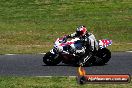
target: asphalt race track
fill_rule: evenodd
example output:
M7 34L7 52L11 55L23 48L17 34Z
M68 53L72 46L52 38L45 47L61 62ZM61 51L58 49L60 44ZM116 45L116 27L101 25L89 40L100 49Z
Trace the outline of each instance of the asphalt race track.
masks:
M77 69L79 68L63 64L62 63L57 66L46 66L42 61L42 59L43 55L41 54L32 55L28 54L24 55L19 54L17 55L0 55L0 76L33 76L76 76L77 74ZM102 66L95 66L85 67L86 73L89 74L128 74L132 75L132 53L128 52L112 52L112 57L111 59L106 65Z

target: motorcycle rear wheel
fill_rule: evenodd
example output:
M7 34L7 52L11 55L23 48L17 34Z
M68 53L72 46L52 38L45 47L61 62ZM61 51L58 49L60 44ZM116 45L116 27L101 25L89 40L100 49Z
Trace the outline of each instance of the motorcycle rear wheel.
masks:
M94 65L104 65L109 61L111 57L111 52L106 48L102 48L104 49L99 49L96 56L98 57L95 57Z
M50 52L48 52L44 55L43 60L43 61L46 65L53 66L58 64L62 61L61 60L59 57L55 58L56 56Z

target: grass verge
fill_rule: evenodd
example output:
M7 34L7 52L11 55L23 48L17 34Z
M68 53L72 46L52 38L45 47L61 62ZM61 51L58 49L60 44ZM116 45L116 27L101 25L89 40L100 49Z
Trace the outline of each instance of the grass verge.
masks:
M112 39L114 43L116 42L120 44L124 43L125 42L126 44L120 46L112 45L112 48L109 48L113 51L123 51L127 50L132 49L131 45L125 47L127 43L132 43L132 21L131 23L132 17L132 1L130 0L20 0L0 0L0 53L35 53L44 52L48 51L51 47L46 45L51 45L57 37L60 37L65 34L69 34L75 31L76 27L80 25L85 25L90 32L94 33L97 39L102 39L106 38L108 39ZM39 45L39 47L37 46L35 45ZM39 48L41 47L42 49ZM25 50L28 49L30 50Z
M131 88L132 86L132 80L130 83L126 84L89 84L81 85L77 84L76 78L74 77L7 77L1 76L0 79L0 88Z

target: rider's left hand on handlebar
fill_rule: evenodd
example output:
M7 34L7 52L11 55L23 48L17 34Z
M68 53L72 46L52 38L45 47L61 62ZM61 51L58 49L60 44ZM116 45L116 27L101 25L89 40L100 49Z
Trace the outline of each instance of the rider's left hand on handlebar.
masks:
M65 36L62 41L64 44L67 40L67 38Z

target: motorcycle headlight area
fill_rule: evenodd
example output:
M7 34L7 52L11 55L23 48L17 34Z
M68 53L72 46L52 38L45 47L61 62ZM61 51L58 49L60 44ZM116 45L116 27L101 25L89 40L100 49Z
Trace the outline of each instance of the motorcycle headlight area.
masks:
M58 52L62 52L63 51L63 47L62 46L58 46L53 48Z

